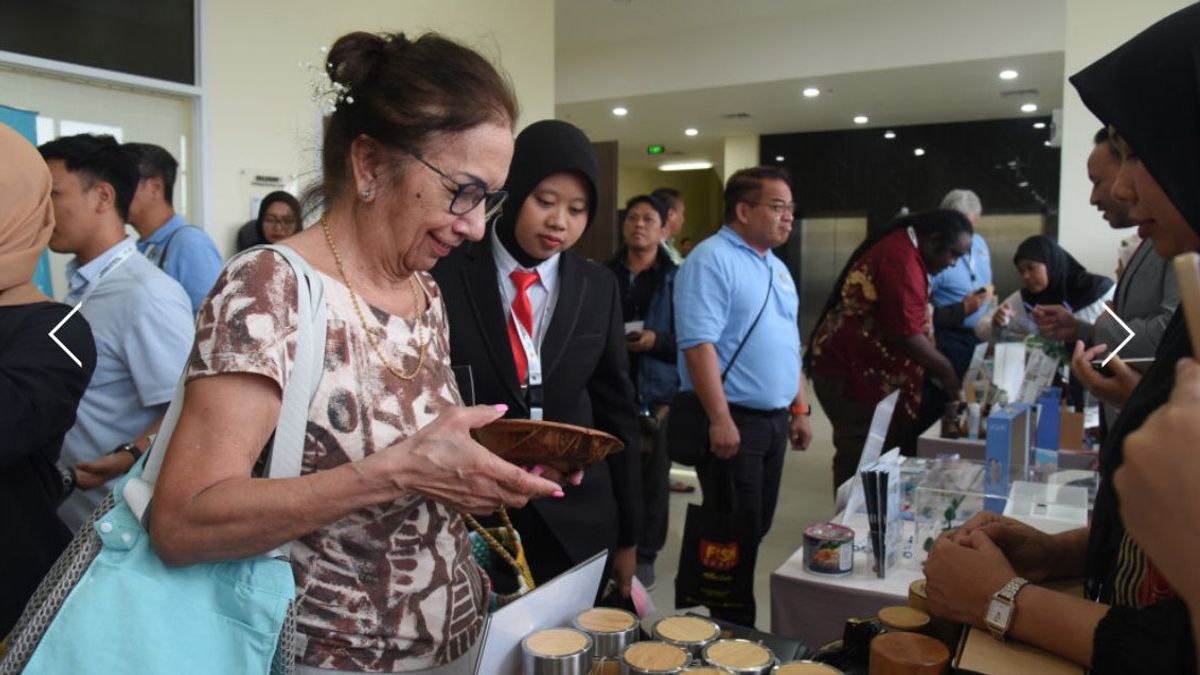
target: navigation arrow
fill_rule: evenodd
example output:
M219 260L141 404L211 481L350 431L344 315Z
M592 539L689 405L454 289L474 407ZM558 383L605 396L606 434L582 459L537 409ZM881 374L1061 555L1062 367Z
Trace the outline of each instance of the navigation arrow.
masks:
M1111 315L1119 324L1123 328L1127 331L1128 335L1115 349L1110 351L1105 359L1101 362L1101 367L1107 366L1108 362L1136 335L1123 320L1109 307L1107 303L1103 303L1103 309Z
M79 303L47 334L50 338L63 351L80 367L82 367L81 361L57 338L55 334L80 308L82 303Z

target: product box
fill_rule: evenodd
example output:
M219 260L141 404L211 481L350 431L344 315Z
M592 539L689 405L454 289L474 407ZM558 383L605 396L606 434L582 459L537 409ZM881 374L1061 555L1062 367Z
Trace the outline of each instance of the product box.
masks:
M1044 390L1038 399L1032 478L1035 482L1046 482L1051 474L1057 471L1059 462L1058 456L1060 445L1061 411L1061 389L1057 387L1049 387Z
M956 458L937 459L921 478L914 491L913 506L915 533L912 552L914 560L923 563L937 538L944 532L961 526L982 510L985 502L984 484L985 462Z
M1012 480L1025 480L1028 474L1031 443L1030 422L1033 407L1026 405L1010 405L992 411L987 418L987 437L984 456L986 464L984 480L984 490L987 497L985 509L999 513L1003 512Z

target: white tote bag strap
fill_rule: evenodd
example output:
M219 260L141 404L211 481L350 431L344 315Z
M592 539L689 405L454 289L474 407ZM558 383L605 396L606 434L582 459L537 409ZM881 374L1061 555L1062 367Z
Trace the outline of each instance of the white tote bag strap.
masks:
M297 344L293 366L283 391L280 413L269 455L266 476L272 478L284 478L300 476L306 433L308 411L323 375L326 332L326 308L323 283L318 273L290 247L278 245L269 245L251 248L239 255L245 255L259 249L270 249L285 259L292 268L297 280ZM185 369L148 457L141 477L127 482L123 493L131 509L141 520L148 505L168 447L183 407L186 373Z

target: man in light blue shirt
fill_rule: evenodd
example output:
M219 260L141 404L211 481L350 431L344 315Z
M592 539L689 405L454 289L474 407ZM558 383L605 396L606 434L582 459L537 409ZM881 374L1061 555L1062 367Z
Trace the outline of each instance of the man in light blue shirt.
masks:
M114 479L124 473L149 445L149 436L157 429L178 383L192 344L194 327L190 302L181 286L137 252L133 238L125 238L124 223L137 181L137 168L112 137L84 135L56 139L39 148L51 171L56 224L49 246L55 252L75 254L68 266L67 304L76 305L91 326L96 344L96 369L77 410L76 422L64 438L61 461L72 469L77 487L59 508L59 515L72 530L79 527L111 489Z
M211 238L200 228L190 225L173 210L173 193L177 167L177 162L167 151L156 145L141 143L127 143L122 146L137 165L139 176L138 186L129 209L128 221L139 233L138 249L153 263L182 285L189 297L194 315L198 310L215 282L222 268L222 258Z
M812 437L802 380L797 291L788 269L770 250L786 242L791 233L795 208L787 172L777 167L757 167L734 172L725 188L725 226L694 249L677 274L674 297L681 389L695 391L709 419L709 447L696 466L707 503L716 503L724 481L731 480L739 510L750 512L756 520L758 541L769 531L776 506L787 442L797 449L806 449ZM709 607L712 616L746 626L755 624L756 609L752 601L749 606L736 609ZM743 339L746 343L722 382L722 376Z

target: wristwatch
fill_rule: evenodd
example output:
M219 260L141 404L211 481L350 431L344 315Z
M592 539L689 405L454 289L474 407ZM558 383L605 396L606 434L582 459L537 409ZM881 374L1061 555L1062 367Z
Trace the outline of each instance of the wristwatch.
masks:
M1025 578L1015 577L993 595L989 603L985 619L986 626L994 638L1001 642L1005 640L1015 615L1015 600L1017 595L1024 586L1029 583Z
M127 452L132 456L134 463L140 458L143 453L131 442L126 442L113 450L108 454L115 454L121 452Z
M56 463L56 468L59 472L62 483L64 498L76 489L77 484L75 471L73 467L66 466L60 463Z
M807 404L802 404L792 403L789 407L789 413L793 416L811 416L811 406Z

